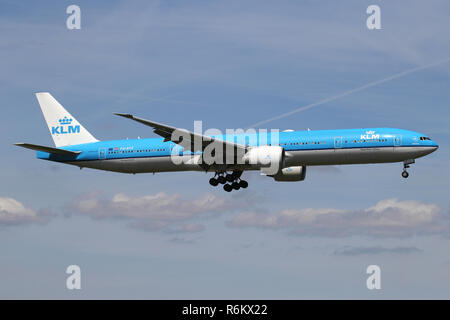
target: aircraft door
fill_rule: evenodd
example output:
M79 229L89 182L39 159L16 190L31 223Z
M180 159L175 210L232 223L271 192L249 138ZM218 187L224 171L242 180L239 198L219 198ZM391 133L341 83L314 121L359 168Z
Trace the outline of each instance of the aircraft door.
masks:
M100 159L105 159L106 157L106 148L99 148L98 153L99 160Z
M402 144L402 136L400 135L394 135L393 139L394 145L395 146L401 146Z
M342 148L342 137L334 137L334 147L335 149Z

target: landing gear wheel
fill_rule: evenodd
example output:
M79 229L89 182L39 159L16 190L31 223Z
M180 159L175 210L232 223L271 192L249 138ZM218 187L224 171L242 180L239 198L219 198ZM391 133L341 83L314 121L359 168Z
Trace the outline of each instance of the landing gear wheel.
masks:
M409 174L407 171L408 167L409 169L411 164L415 163L415 160L413 159L409 159L404 161L403 162L403 168L402 177L404 178L408 178Z
M238 170L233 170L232 173L227 173L225 169L221 171L216 171L214 176L209 181L210 185L215 186L222 184L223 188L226 192L230 192L233 190L238 190L242 188L248 188L248 182L240 179L241 175L242 175L242 171Z
M225 177L225 178L228 182L232 182L236 179L235 178L232 174L227 174Z
M217 179L213 178L212 177L209 181L210 185L212 186L216 186L220 183L219 182Z
M220 184L224 184L226 183L226 179L225 177L221 175L221 177L220 175L217 179Z
M240 180L239 185L240 187L245 189L246 188L248 187L248 182L244 180Z

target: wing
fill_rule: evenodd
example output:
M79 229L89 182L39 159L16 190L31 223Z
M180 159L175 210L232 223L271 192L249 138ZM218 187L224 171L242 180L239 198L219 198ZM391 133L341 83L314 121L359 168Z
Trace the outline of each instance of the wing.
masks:
M151 127L153 128L153 132L164 138L164 141L171 141L181 146L186 150L189 150L193 152L202 151L213 142L217 148L222 147L222 150L237 149L240 151L245 153L246 148L244 145L222 140L193 132L183 129L178 128L152 121L136 117L130 114L114 113L116 115L130 119Z

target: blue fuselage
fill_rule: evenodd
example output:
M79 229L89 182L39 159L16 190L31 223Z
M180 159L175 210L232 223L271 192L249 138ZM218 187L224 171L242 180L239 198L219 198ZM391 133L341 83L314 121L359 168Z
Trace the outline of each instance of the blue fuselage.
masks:
M362 129L328 130L297 131L279 132L278 141L272 141L270 134L262 136L258 133L248 135L244 134L213 136L218 139L236 142L251 147L255 147L263 145L278 145L284 148L287 153L291 154L288 165L323 165L369 163L395 162L418 158L430 153L437 149L438 145L423 134L412 131L390 128L366 128ZM64 156L38 151L37 158L67 163L83 167L87 167L104 170L131 173L194 170L203 170L199 167L194 165L184 165L177 167L165 162L171 162L170 157L193 154L184 152L183 148L170 141L166 142L161 138L150 138L148 139L114 140L68 146L61 149L80 152L77 156Z

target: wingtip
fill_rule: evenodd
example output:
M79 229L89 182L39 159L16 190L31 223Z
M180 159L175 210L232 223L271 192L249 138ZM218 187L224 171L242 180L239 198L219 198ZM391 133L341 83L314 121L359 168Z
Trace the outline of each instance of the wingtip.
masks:
M133 118L133 115L129 114L121 113L112 113L115 115L127 118Z

